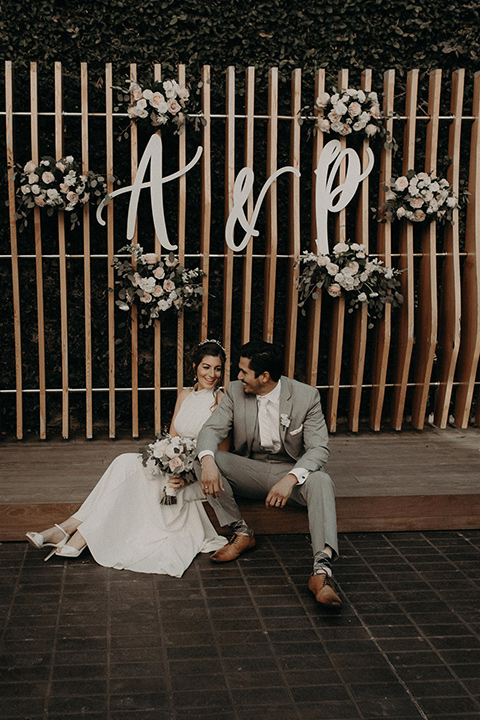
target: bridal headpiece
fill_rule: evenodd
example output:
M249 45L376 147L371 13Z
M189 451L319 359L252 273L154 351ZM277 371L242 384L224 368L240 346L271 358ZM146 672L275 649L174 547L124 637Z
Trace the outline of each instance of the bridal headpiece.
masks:
M209 338L199 343L199 347L200 347L206 344L216 344L226 355L226 351L225 349L219 341L213 338Z

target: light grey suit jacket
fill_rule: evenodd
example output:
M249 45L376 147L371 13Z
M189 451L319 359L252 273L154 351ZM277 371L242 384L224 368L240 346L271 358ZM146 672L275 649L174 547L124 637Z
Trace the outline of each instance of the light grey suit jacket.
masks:
M318 390L306 384L281 376L280 410L280 434L285 450L295 463L294 467L303 468L312 472L322 469L328 458L328 433L321 406ZM197 454L205 450L216 451L219 444L231 432L234 452L242 456L249 456L254 438L257 414L257 406L256 395L246 394L240 381L233 381L228 386L220 405L204 425L197 439Z

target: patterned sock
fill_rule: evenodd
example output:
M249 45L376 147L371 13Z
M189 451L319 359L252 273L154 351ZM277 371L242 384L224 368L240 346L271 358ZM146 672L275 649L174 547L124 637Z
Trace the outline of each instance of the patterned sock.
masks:
M243 535L249 537L253 537L253 532L248 526L243 518L242 519L234 522L229 525L231 531L236 534Z
M313 574L317 574L324 573L331 577L332 575L331 564L332 560L330 556L323 551L315 553L314 559Z

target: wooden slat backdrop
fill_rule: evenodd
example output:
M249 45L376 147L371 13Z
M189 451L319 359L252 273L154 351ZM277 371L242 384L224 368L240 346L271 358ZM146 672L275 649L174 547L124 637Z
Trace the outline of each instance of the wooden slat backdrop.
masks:
M275 295L276 283L276 261L278 241L277 194L277 184L275 180L268 190L266 201L266 252L264 282L265 282L263 339L267 342L273 342L274 338ZM271 68L268 77L268 114L267 137L267 157L266 178L272 176L277 169L278 153L277 149L278 137L278 68Z
M480 352L480 156L480 72L476 72L475 77L472 114L474 118L471 132L469 176L469 201L467 209L467 223L465 241L465 248L467 255L464 266L462 285L462 313L461 324L462 340L459 353L458 364L459 368L458 377L459 385L455 405L455 423L461 427L467 427L472 402Z
M139 329L138 310L136 306L133 306L131 316L131 357L130 361L131 365L131 401L132 437L138 437L139 433L138 376L139 346L138 345L139 339L138 335ZM130 132L130 149L131 183L133 184L135 180L138 167L138 127L133 123ZM130 64L130 82L137 82L137 68L136 64ZM142 218L138 217L132 242L136 244L139 243L139 227ZM133 253L131 257L132 265L136 270L136 262Z
M43 441L47 436L46 381L45 360L45 337L43 281L43 261L40 207L34 207L34 216L35 254L36 278L37 314L38 360L39 404L39 436ZM37 63L32 63L30 76L31 124L31 137L32 159L38 167L39 162L38 133L38 86Z
M395 323L396 347L395 385L391 413L391 425L396 430L400 430L402 426L404 410L414 338L414 231L411 223L404 223L401 228L400 233L399 251L400 255L398 267L404 271L401 277L402 291L404 302L398 314L398 322ZM403 166L402 171L404 176L409 169L415 169L415 149L416 113L419 70L412 70L407 75L406 116L403 147Z
M441 286L441 299L438 347L438 372L439 384L435 396L435 424L442 428L447 426L450 404L461 337L461 292L459 212L456 208L453 214L453 224L447 224L444 230L444 253ZM459 181L461 158L461 144L463 98L465 78L465 70L456 70L452 77L451 110L453 118L449 132L449 156L452 160L447 172L447 178L456 194L459 192Z
M375 328L372 376L372 390L370 400L370 427L376 431L380 431L386 387L386 382L391 339L391 306L386 304L384 316ZM383 90L384 94L383 111L386 118L386 129L389 137L393 137L393 120L394 104L395 74L392 70L385 72ZM379 206L384 205L386 192L385 188L392 175L392 164L393 148L384 146L381 152L379 184ZM377 239L377 253L386 266L391 266L392 251L391 246L391 223L386 222L378 224Z
M161 407L161 354L161 323L159 319L155 324L154 333L154 422L155 434L159 434L162 428ZM161 64L155 64L154 69L154 79L157 83L161 81ZM155 233L154 244L154 251L160 258L162 249L159 239ZM157 133L161 134L160 129Z
M306 380L310 384L314 386L317 384L318 368L318 359L320 348L321 313L322 309L322 294L315 300L310 300L308 311L308 346ZM315 206L316 189L315 174L312 183L312 191L311 212L312 216L311 229L311 251L317 253L317 247L316 240L320 229L316 227ZM324 144L324 137L322 132L316 132L314 136L313 147L313 173L315 173ZM323 68L316 72L315 79L314 101L318 97L320 93L325 91L325 72ZM317 109L314 114L317 118L321 113Z
M84 307L85 319L84 323L85 333L85 393L86 415L86 437L89 439L93 438L93 387L92 364L92 323L91 290L90 241L90 209L88 203L83 208L84 288ZM86 63L81 63L81 122L82 144L82 172L86 173L89 169L88 99L88 67Z
M326 417L328 426L332 432L336 432L337 426L337 415L340 391L345 317L345 298L343 294L334 305L331 327L328 375L329 391L328 389ZM338 213L336 218L335 233L334 243L346 242L347 238L346 219L346 208ZM348 70L341 70L338 74L337 86L339 91L348 89ZM345 163L341 164L338 174L338 182L343 184L345 180ZM346 147L346 138L341 136L340 140L342 152ZM330 254L333 248L330 247Z
M404 306L392 312L389 305L374 330L367 330L367 311L355 313L351 332L345 333L345 302L321 298L307 305L307 332L300 337L294 262L308 245L303 238L310 234L310 248L316 250L315 177L312 173L312 217L300 216L303 177L272 183L265 201L265 258L260 260L253 240L239 257L222 242L223 282L223 342L230 360L232 348L251 338L253 313L253 271L257 262L264 262L263 338L269 341L284 339L286 372L317 386L322 355L320 329L328 338L327 424L334 433L342 420L355 433L366 419L377 432L387 421L399 431L405 423L405 408L411 404L412 426L420 430L433 410L435 424L445 428L452 413L459 428L469 425L476 388L480 349L480 73L475 74L472 112L464 113L465 71L454 71L451 82L437 70L428 75L429 95L427 114L417 112L420 81L418 70L408 72L404 115L400 117L394 70L383 74L383 106L389 132L404 128L403 144L396 159L391 149L383 148L376 158L379 175L379 206L385 198L384 185L398 169L398 158L403 157L402 172L418 168L417 128L426 129L425 171L437 171L440 143L448 129L448 152L452 160L447 176L455 191L459 191L462 166L469 164L465 238L460 213L455 211L454 226L425 226L418 251L414 252L414 229L408 222L400 225L398 247L392 247L392 224L382 222L369 237L370 200L369 179L360 186L358 200L334 217L335 236L330 243L347 240L347 220L355 220L355 240L371 247L386 264L406 269L401 278ZM70 398L72 391L85 393L85 437L94 438L94 391L108 395L109 437L117 437L116 393L125 389L132 394L131 435L139 436L141 415L138 375L140 333L136 316L132 316L131 389L116 386L115 326L118 321L114 292L107 295L108 387L96 387L93 357L92 274L98 260L93 260L92 240L98 227L89 206L84 208L81 232L83 250L85 387L70 387L69 356L69 324L75 311L67 281L67 262L78 263L68 253L69 217L58 216L59 318L58 329L61 358L51 358L45 344L46 309L44 299L44 252L42 212L36 207L19 252L15 216L15 183L8 173L11 282L15 385L1 390L15 395L15 436L21 440L27 430L47 439L49 392L61 393L61 436L69 438L71 421ZM207 274L203 281L205 300L197 321L200 340L210 336L212 307L209 303L212 229L212 127L225 124L225 216L231 211L239 148L243 153L243 164L255 170L258 188L285 160L302 171L307 155L301 155L302 129L297 120L302 106L302 71L292 72L290 93L285 83L280 94L278 68L271 68L266 79L267 116L259 114L255 68L248 67L242 81L232 66L226 70L225 113L211 112L211 96L219 97L221 82L212 78L209 65L202 72L201 108L207 124L202 128L201 198L193 197L187 175L178 180L177 237L180 263L193 254L187 245L188 204L201 203L199 264ZM7 166L54 153L39 143L39 73L36 62L30 67L30 107L29 122L31 148L27 151L15 145L14 75L12 62L5 62L5 133ZM163 388L161 364L173 360L162 356L162 334L171 331L158 321L154 328L152 385L155 433L170 419L162 416L164 394L183 387L187 315L176 323L176 388ZM22 360L22 273L26 257L35 259L38 379L29 382ZM92 167L91 120L100 113L90 112L88 65L80 64L80 137L83 172ZM107 63L104 77L106 177L109 190L113 190L114 159L113 66ZM65 114L61 62L53 64L54 107L49 109L56 158L71 150L63 147ZM114 287L113 256L125 240L125 229L114 225L114 202L106 208L106 254L108 287ZM305 147L311 155L313 173L325 142L331 139L318 132ZM132 182L136 174L140 151L138 132L133 126L129 146ZM134 240L161 256L159 238L143 238L144 223L140 217ZM266 167L257 165L256 124L265 129ZM36 418L23 416L24 394L33 391L39 403ZM188 127L178 138L178 168L187 163L187 141L192 130ZM278 207L289 195L289 228L278 227ZM47 382L49 362L61 368L60 386L53 388ZM378 90L378 79L367 69L361 75L361 88ZM327 87L324 69L316 72L313 99ZM450 96L451 124L441 117L440 96ZM337 87L357 86L346 70L338 72ZM145 69L131 65L130 72L141 84L149 81ZM279 304L279 273L287 273L287 293ZM288 257L277 258L279 236L288 240ZM244 83L245 109L236 108L238 82ZM232 302L242 269L241 308ZM341 392L348 393L346 417L339 418ZM180 64L177 77L179 84L194 82ZM256 197L250 197L244 209L250 219ZM161 65L154 65L154 80L162 80ZM367 140L360 151L363 167L366 163ZM461 139L469 148L469 159L462 156ZM244 122L244 133L235 133L237 120ZM285 116L279 109L280 102L291 109ZM386 391L391 389L391 405L385 403ZM342 182L346 171L342 166L337 178ZM371 369L366 365L366 356L371 355ZM280 130L290 129L290 140ZM126 142L117 151L125 153Z

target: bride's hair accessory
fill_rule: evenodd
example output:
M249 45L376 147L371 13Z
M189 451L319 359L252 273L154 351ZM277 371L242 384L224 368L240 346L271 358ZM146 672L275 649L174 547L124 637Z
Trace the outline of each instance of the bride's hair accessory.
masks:
M226 351L225 349L218 340L211 338L209 338L199 343L198 347L200 347L206 344L216 344L226 355Z

